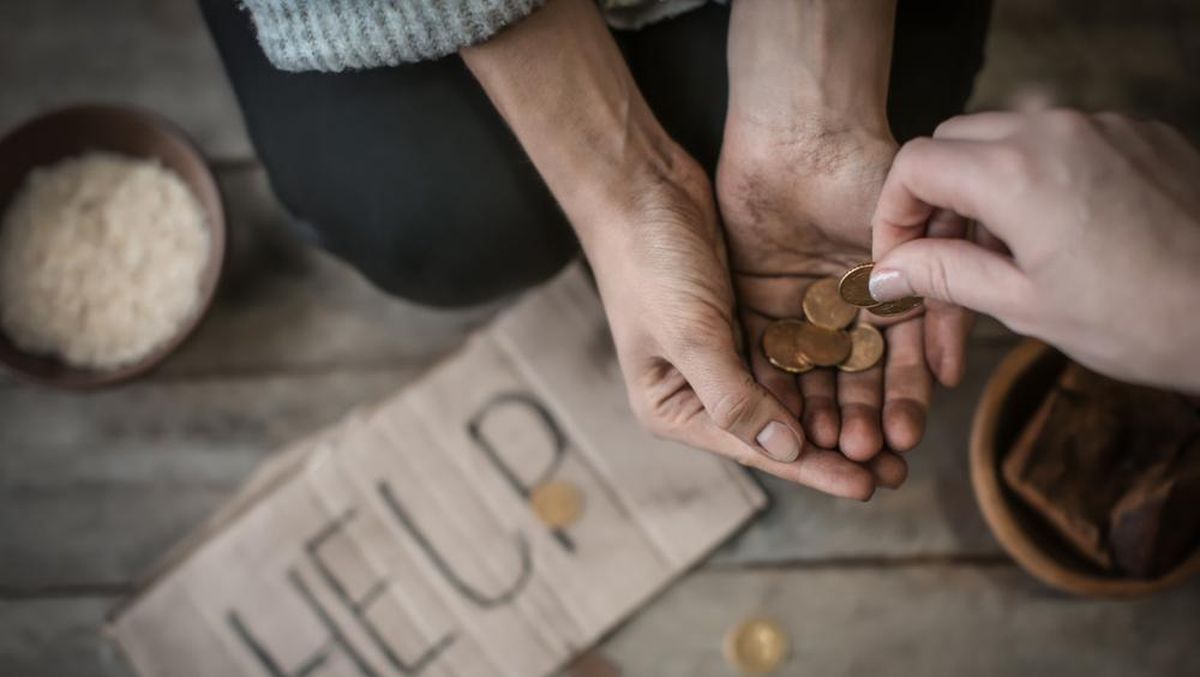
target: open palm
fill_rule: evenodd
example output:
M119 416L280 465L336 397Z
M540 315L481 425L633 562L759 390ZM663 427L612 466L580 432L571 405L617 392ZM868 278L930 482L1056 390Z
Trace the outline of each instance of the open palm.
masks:
M896 148L891 139L858 139L826 147L817 152L793 153L787 148L752 149L728 129L718 173L718 201L724 222L736 297L755 377L802 420L808 439L819 447L840 450L847 458L880 466L895 484L903 480L904 463L891 452L911 449L922 437L931 390L924 343L924 322L919 315L891 322L864 312L861 319L881 327L889 350L882 365L856 374L820 369L797 376L773 368L758 348L765 327L775 319L801 316L804 291L814 280L843 274L848 268L870 258L870 217Z

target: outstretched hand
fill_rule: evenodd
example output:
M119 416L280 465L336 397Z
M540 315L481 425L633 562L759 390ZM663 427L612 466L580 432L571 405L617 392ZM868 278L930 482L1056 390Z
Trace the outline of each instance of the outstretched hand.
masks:
M732 118L728 122L718 178L718 195L727 233L734 284L755 377L802 420L809 438L817 447L840 450L848 459L869 463L880 485L897 486L906 476L905 462L892 452L912 449L923 433L931 389L925 349L926 321L937 318L936 312L924 319L918 312L891 322L864 312L860 320L881 326L889 348L883 365L855 374L818 369L795 377L773 367L757 347L765 327L775 319L800 316L804 289L820 278L840 275L853 265L869 259L869 217L896 148L891 139L875 137L822 137L818 143L785 144L777 133L765 134ZM950 357L951 381L961 369L961 352ZM956 332L966 330L961 319L953 324Z
M1177 132L1161 123L1136 121L1114 114L1089 115L1062 110L1033 113L988 113L957 117L942 124L932 138L913 140L901 150L885 183L874 218L874 250L878 260L870 285L878 299L917 294L989 313L1017 332L1043 338L1091 368L1119 378L1200 392L1200 363L1194 349L1200 342L1200 323L1194 315L1200 281L1196 266L1200 251L1200 154ZM949 212L979 221L996 247L924 238L930 217Z
M772 474L838 496L865 499L871 497L877 482L868 470L837 453L808 445L795 414L770 390L759 384L742 357L744 346L734 314L734 298L724 244L709 183L702 170L688 158L675 163L683 175L650 183L656 187L632 202L632 211L617 216L630 224L606 230L609 236L593 238L586 244L610 322L633 408L641 421L656 434L716 452ZM896 477L894 466L882 474Z

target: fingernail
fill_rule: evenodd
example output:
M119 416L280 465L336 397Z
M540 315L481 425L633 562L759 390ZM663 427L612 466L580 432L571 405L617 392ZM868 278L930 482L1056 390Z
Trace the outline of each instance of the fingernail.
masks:
M769 456L778 461L787 463L793 461L800 455L800 443L795 434L786 426L776 421L772 421L765 426L755 439Z
M869 281L869 293L877 301L882 302L891 301L902 298L915 295L905 275L900 271L892 269L877 269L872 272Z

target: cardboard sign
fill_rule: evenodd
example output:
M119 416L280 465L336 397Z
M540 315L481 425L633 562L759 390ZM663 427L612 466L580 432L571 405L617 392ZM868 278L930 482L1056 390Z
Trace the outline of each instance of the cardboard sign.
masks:
M649 436L632 418L599 302L578 266L526 298L430 375L379 406L361 412L270 460L213 520L172 553L144 590L117 613L109 628L140 674L173 676L428 675L544 675L593 642L734 531L766 502L761 490L734 463ZM558 529L545 526L530 508L530 493L545 481L567 481L584 499L578 521Z

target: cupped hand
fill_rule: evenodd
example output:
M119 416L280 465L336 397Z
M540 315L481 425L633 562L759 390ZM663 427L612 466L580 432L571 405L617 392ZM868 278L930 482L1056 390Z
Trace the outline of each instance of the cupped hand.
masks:
M708 179L690 159L674 163L670 176L636 184L649 186L608 218L623 222L589 232L602 233L585 242L607 313L633 408L643 424L656 434L716 452L772 474L835 495L867 500L877 484L871 471L837 453L806 445L800 423L776 395L758 383L745 362L724 244Z
M1054 344L1085 365L1114 377L1200 392L1200 323L1194 312L1200 296L1200 155L1179 133L1160 123L1135 121L1115 114L1090 115L1063 110L1032 113L985 113L954 118L941 125L932 139L913 140L900 151L882 192L874 219L874 247L878 260L871 282L872 294L883 299L914 293L966 306L992 315L1019 333L1033 335ZM999 253L967 243L922 238L929 215L948 210L981 223L1009 249Z
M765 328L773 319L802 316L801 304L805 288L822 277L838 276L857 263L870 259L870 216L897 147L890 137L852 132L809 133L795 128L767 128L730 114L718 174L717 192L729 243L731 266L741 318L751 347L756 348ZM962 373L962 339L969 324L965 315L947 306L931 305L923 318L919 312L891 321L863 312L860 319L882 327L889 348L882 366L858 373L815 370L797 377L773 368L757 348L750 351L754 377L800 418L810 439L819 447L839 450L852 460L893 464L903 463L890 452L910 450L922 437L931 391L928 362L935 364L941 381L954 383ZM960 236L962 224L950 221L942 236Z

